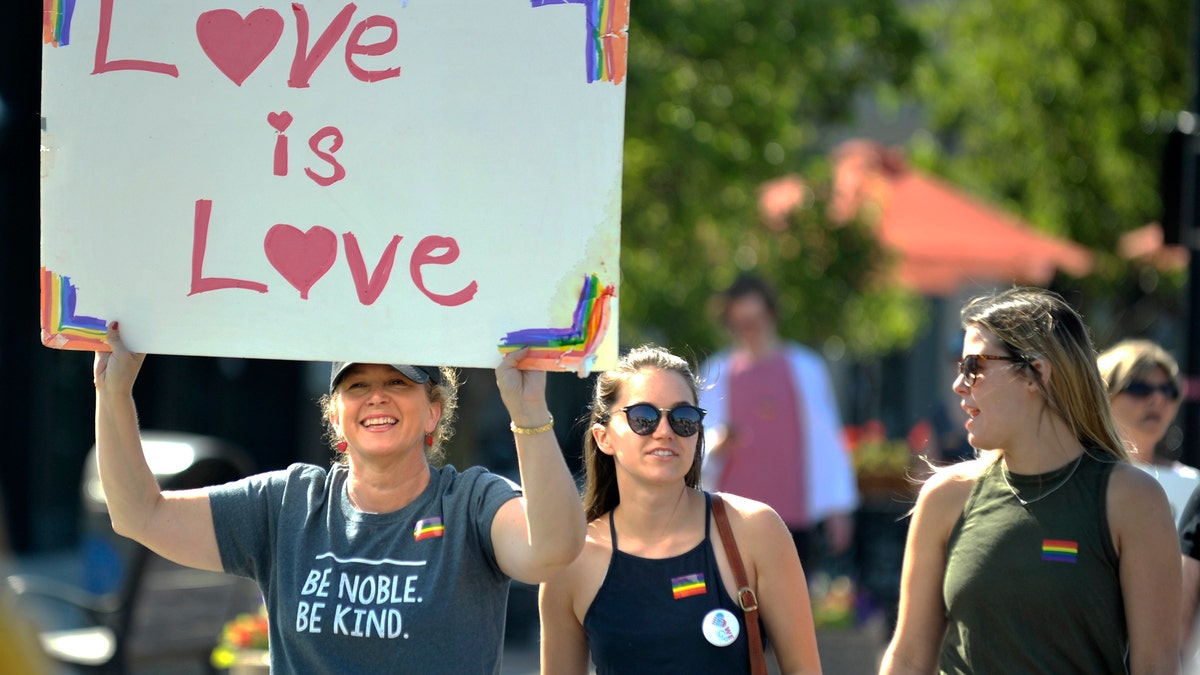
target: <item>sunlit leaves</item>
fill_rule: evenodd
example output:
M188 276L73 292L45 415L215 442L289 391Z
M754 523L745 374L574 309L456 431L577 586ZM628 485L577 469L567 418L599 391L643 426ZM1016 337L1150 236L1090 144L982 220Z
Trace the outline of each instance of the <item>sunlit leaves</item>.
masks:
M1159 214L1158 173L1163 139L1158 118L1186 106L1189 3L1166 0L1095 0L1067 2L1059 0L949 0L924 4L920 25L940 38L935 50L918 62L915 80L919 101L938 135L940 151L920 153L920 161L981 196L999 201L1048 232L1060 234L1100 250L1112 250L1120 234L1155 220Z
M827 174L819 129L852 118L855 97L883 82L900 85L909 77L914 57L924 45L894 0L847 0L835 3L812 0L660 0L632 3L627 101L622 254L622 336L627 343L651 339L705 351L722 339L706 307L713 293L728 284L740 270L755 269L780 285L785 307L800 308L785 316L785 329L792 338L815 341L840 330L847 333L846 343L852 351L886 348L909 338L902 321L871 328L872 336L850 324L854 314L844 310L849 299L882 292L866 283L874 261L868 252L840 251L836 231L818 237L822 224L797 222L785 233L770 232L761 223L757 204L760 185L785 173ZM887 315L874 298L858 299L859 305L870 305L876 315Z

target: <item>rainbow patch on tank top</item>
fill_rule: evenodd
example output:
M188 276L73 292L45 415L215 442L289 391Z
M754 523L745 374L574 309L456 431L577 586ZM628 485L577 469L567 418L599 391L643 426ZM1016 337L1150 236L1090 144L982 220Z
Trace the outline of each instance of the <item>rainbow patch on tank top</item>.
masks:
M444 535L444 528L442 517L432 517L417 521L414 527L414 541L420 541L425 539L441 537Z
M703 574L699 573L671 578L673 595L676 600L697 595L702 595L706 593L706 585Z
M1051 562L1076 563L1078 554L1078 543L1074 541L1046 539L1042 545L1042 560Z

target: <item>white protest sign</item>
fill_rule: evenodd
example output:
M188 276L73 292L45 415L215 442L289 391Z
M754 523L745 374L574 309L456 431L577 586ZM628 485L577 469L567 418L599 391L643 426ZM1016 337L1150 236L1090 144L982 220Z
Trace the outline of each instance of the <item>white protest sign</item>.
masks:
M213 0L47 0L43 26L42 341L53 348L102 350L106 322L118 320L129 348L142 352L262 358L423 363L490 368L513 345L532 345L538 367L584 371L609 367L616 360L620 193L628 0L370 0L310 2Z

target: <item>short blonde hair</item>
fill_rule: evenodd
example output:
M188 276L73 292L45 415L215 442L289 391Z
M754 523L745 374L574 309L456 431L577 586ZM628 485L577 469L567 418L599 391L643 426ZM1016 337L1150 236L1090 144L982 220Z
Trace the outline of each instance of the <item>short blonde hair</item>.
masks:
M1155 369L1161 369L1178 389L1182 389L1182 382L1178 362L1163 348L1150 340L1140 339L1125 339L1112 346L1098 357L1098 366L1106 385L1110 398L1123 391L1132 382L1143 378Z
M425 456L432 465L440 465L444 458L444 444L453 437L458 403L459 373L456 369L444 366L439 368L442 381L437 385L431 380L426 381L424 385L430 403L441 401L442 413L433 435L433 444L426 447ZM335 448L342 439L331 421L332 414L335 410L339 394L336 390L329 394L322 396L318 403L322 413L325 426L324 436L331 448ZM347 459L344 453L335 453L334 462L345 464Z

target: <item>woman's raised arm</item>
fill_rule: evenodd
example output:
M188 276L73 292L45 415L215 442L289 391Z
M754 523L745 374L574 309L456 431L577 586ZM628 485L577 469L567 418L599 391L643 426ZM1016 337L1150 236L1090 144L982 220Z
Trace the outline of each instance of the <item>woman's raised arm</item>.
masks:
M112 352L96 352L94 367L96 395L95 430L99 473L113 527L117 533L135 540L166 558L183 565L207 570L222 571L208 495L205 489L163 492L146 461L140 436L132 389L146 355L128 352L121 340L117 324L113 321L107 332L107 340Z
M507 354L496 371L497 384L515 430L516 447L524 496L506 503L496 515L492 529L493 544L501 569L512 578L528 583L540 583L571 563L582 549L586 530L581 500L553 431L552 419L545 401L546 372L517 369L517 364L527 351L521 350Z

